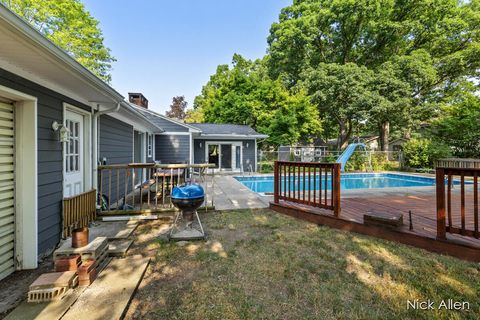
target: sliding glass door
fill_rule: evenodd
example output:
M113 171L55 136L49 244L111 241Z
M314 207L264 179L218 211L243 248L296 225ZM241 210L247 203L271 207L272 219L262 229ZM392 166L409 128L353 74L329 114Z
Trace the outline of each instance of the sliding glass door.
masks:
M206 142L206 156L208 163L215 164L215 168L219 170L226 171L241 171L242 167L242 142Z

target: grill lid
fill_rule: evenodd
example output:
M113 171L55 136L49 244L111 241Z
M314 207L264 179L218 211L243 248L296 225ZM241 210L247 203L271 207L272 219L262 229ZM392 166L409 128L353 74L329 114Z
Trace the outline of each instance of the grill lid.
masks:
M204 190L201 185L195 184L189 184L191 185L186 185L182 186L174 187L171 193L171 198L174 199L194 199L203 198L204 196Z

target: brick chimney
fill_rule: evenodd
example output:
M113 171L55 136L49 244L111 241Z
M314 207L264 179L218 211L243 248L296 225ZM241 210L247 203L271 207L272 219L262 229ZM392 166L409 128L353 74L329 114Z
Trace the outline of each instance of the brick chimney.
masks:
M129 102L137 105L138 106L148 109L148 101L142 93L128 93L129 98Z

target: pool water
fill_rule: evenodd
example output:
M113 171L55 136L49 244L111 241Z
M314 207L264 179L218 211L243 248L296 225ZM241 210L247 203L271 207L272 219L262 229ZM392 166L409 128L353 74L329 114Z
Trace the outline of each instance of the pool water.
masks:
M388 173L372 173L360 174L355 173L351 174L341 174L341 190L358 189L388 188L409 187L435 186L435 178L418 176ZM274 180L273 176L249 176L247 177L236 177L234 178L253 191L261 193L272 193L274 190ZM305 185L306 190L320 189L320 178L317 176L315 183L312 176L310 179L306 178ZM294 180L292 175L289 181L282 181L281 186L282 190L286 185L287 191L290 183L290 188L298 190L298 177ZM331 176L327 176L326 186L328 190L331 189ZM325 190L325 177L322 175L321 189ZM303 190L303 177L300 177L300 190ZM458 180L453 182L455 185L459 184Z

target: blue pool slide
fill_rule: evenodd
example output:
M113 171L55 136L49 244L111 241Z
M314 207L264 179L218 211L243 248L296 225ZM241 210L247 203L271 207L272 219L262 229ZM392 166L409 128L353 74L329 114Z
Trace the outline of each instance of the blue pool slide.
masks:
M343 172L345 168L346 163L352 155L357 147L364 147L362 148L366 151L367 149L365 144L363 143L351 143L353 144L349 144L342 154L337 158L336 163L340 163L341 165L341 171Z

